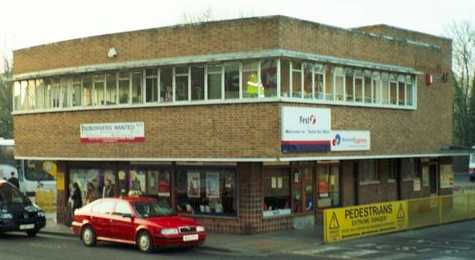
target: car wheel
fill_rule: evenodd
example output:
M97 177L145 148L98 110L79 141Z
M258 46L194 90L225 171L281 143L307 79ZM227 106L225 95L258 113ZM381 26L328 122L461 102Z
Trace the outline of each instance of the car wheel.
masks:
M140 231L138 235L136 241L137 246L139 250L143 252L148 253L152 252L154 249L153 241L152 240L150 234L146 231Z
M30 230L26 231L28 237L35 237L37 235L38 231L39 230L34 229L32 230Z
M92 227L91 226L87 226L83 228L81 234L81 239L84 245L90 247L90 246L94 246L96 243L96 234Z

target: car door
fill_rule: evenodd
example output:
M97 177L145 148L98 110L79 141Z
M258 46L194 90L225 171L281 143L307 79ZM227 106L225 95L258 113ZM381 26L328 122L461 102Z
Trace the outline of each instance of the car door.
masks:
M119 200L116 205L114 211L112 215L111 226L112 237L119 240L124 241L134 242L135 240L134 236L135 232L135 227L136 225L134 220L135 218L129 202L124 200Z
M116 203L114 199L106 199L94 205L91 211L92 212L91 216L90 221L96 233L97 237L112 238L111 225L111 221L112 213Z

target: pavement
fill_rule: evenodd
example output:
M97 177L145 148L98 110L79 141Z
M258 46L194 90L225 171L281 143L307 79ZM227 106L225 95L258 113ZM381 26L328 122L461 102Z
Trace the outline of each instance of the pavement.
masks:
M265 256L281 254L291 252L311 249L323 244L322 231L321 226L303 230L289 230L276 232L248 235L220 233L209 232L205 244L200 247L201 250L213 251L232 255L247 256ZM74 237L69 227L62 224L57 224L53 216L48 214L46 227L41 230L40 233L50 235Z

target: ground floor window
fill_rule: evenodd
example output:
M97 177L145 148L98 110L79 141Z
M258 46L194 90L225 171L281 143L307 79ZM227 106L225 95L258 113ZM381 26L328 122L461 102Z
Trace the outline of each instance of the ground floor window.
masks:
M290 209L290 174L289 169L285 168L281 169L277 168L275 169L267 169L264 173L264 203L263 207L264 211L269 211L283 209Z
M296 213L309 212L313 210L314 206L313 195L314 195L313 190L313 167L304 167L292 171L292 211Z
M318 178L318 199L317 203L319 208L334 207L340 205L340 183L339 164L322 164L317 166Z
M184 168L178 168L175 177L175 185L176 207L177 211L196 214L232 216L237 215L236 174L235 170L229 169L199 168L190 169Z

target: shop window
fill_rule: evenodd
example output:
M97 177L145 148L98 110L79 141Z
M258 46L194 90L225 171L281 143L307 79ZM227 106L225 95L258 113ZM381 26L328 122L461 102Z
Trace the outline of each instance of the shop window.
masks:
M334 71L334 83L335 95L335 99L338 101L342 101L344 100L345 86L345 76L343 68L337 67Z
M145 171L141 170L133 169L129 171L129 173L128 194L131 195L140 195L145 194L146 180L146 178Z
M413 99L414 83L414 79L412 76L408 75L407 77L406 75L406 105L411 106L414 104Z
M257 98L260 93L265 93L262 89L262 85L260 81L259 74L259 62L253 61L247 61L242 63L242 78L243 98Z
M119 104L127 104L129 103L130 81L129 76L130 76L128 72L120 72L118 76L119 92Z
M166 202L167 206L171 207L171 197L170 174L170 170L147 170L147 185L146 194L151 195L157 198L161 202Z
M297 213L308 212L312 212L314 207L313 190L313 179L312 168L308 167L294 171L292 177L292 201L293 199L292 207L292 211Z
M401 159L401 174L403 178L403 179L410 180L414 179L416 175L415 163L415 159L413 158L407 158L405 159Z
M81 195L82 205L85 205L99 198L102 190L101 190L103 183L103 178L101 178L100 171L99 169L91 169L71 168L69 176L69 192L71 193L73 189L72 188L73 184L76 183L78 184Z
M122 169L118 171L118 193L122 195L124 195L128 194L129 182L129 178L128 171Z
M44 109L45 107L45 88L44 81L41 79L37 79L35 82L35 87L36 95L35 93L36 101L36 105L38 109Z
M82 89L82 106L91 106L92 104L92 80L91 76L85 76L84 78L83 76Z
M172 102L173 100L173 86L172 88L173 82L173 69L171 68L161 68L160 71L160 101L165 103Z
M386 175L388 179L388 182L393 182L396 180L397 176L397 160L395 159L385 159L383 160L378 160L378 171L380 176L382 175Z
M376 160L360 160L358 161L359 179L361 184L369 183L374 182L378 182L380 181L376 166Z
M381 82L380 73L376 72L374 72L373 71L371 80L372 96L372 102L378 104L381 102Z
M318 165L317 169L318 175L318 184L317 203L319 208L335 207L340 205L340 187L339 164L324 164L322 165Z
M189 67L187 66L184 66L180 67L175 67L175 100L178 101L188 101L189 93L188 94L189 74Z
M226 170L202 168L200 169L179 169L175 177L176 208L178 212L183 212L197 214L231 216L235 216L237 213L236 187L235 172L231 170Z
M118 194L116 183L116 176L113 170L104 170L101 175L100 180L104 180L100 183L99 188L100 194L103 198L110 197L116 197Z
M358 71L355 71L354 84L354 91L355 99L354 97L355 102L359 102L359 103L363 102L364 81L364 78L362 73L360 70L356 70Z
M207 70L208 76L207 74L208 80L208 99L221 99L222 97L222 86L223 82L222 75L222 66L218 65L208 65Z
M117 103L117 84L116 73L107 73L106 76L106 91L105 95L106 95L105 99L105 103L108 105L113 105Z
M192 95L191 99L194 100L203 100L205 95L204 93L205 91L205 69L203 65L192 65L191 68L191 89Z
M345 71L345 83L344 85L345 89L345 93L346 101L350 101L350 102L354 101L354 73L353 69L349 68L346 68Z
M225 82L224 80L225 88L225 98L228 99L238 99L240 95L239 78L239 65L238 63L235 63L231 64L227 64L224 66L225 72Z
M143 103L143 72L141 71L136 71L132 73L132 96L131 96L133 105L134 104L139 104Z
M275 60L264 60L261 64L261 81L263 86L264 94L265 97L276 97L277 95L277 61Z
M158 73L157 69L153 68L151 69L146 69L145 72L145 78L146 76L145 85L145 95L146 103L151 103L158 102Z
M281 96L285 98L290 96L290 80L289 82L290 76L289 78L290 72L290 64L288 60L281 60L281 70L280 74L281 78Z
M82 79L78 77L77 77L73 79L72 94L72 106L81 106L82 96ZM47 107L45 102L45 108ZM46 99L46 96L45 97Z
M290 63L291 73L291 97L298 98L302 98L303 94L302 90L303 88L303 64L300 62L293 61Z
M325 86L325 66L321 64L316 64L315 67L314 83L315 93L315 98L322 100L325 99L325 93L326 95Z
M290 209L290 175L288 169L269 169L264 174L264 200L263 211L271 211L285 209Z
M305 63L303 64L304 74L303 82L304 86L303 95L305 99L311 99L313 98L315 94L314 95L313 83L314 85L313 78L314 65L309 63Z
M104 93L105 83L105 75L95 75L94 78L93 95L94 105L97 106L104 105L105 103L105 97Z
M364 102L367 103L373 103L372 94L372 86L371 71L365 70L364 73L364 95Z
M395 105L397 104L397 96L398 86L397 79L395 75L391 74L390 77L389 86L390 100L390 104Z
M381 76L381 100L382 104L389 104L389 74L386 73L382 73Z

